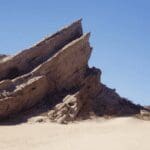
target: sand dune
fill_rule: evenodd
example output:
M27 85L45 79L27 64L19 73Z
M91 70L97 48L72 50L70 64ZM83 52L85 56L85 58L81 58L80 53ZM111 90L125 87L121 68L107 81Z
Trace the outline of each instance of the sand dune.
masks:
M96 120L80 122L81 123L75 123L67 125L62 125L51 123L24 124L13 126L0 126L0 150L101 150L142 150L150 150L150 146L149 142L150 138L150 121L144 121L131 118L115 118L117 119L105 120Z

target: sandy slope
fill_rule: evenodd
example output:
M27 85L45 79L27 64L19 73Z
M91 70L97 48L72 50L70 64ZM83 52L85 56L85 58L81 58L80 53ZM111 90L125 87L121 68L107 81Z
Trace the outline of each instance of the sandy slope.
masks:
M25 124L14 126L0 126L0 150L101 150L150 150L150 121L144 121L138 120L131 118L118 118L114 119L105 121L96 120L92 121L85 121L80 123L76 123L68 125L48 124L49 123L39 124Z

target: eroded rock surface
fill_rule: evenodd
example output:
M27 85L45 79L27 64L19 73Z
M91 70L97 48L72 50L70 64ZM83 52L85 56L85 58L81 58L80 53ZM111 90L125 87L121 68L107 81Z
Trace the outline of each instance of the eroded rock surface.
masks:
M88 67L88 61L91 55L92 49L90 46L89 39L90 33L83 34L82 29L81 20L79 20L66 27L32 47L6 59L4 57L0 57L0 119L16 114L21 111L25 111L42 101L47 101L46 105L50 104L49 110L45 110L45 114L44 120L51 120L60 123L65 123L76 120L78 118L88 117L91 113L97 115L97 116L108 115L120 116L131 115L139 113L142 107L134 104L124 98L122 98L113 90L102 84L100 79L101 75L101 71L98 69ZM42 119L38 117L37 122L40 122Z
M4 58L8 56L6 55L0 54L0 61Z

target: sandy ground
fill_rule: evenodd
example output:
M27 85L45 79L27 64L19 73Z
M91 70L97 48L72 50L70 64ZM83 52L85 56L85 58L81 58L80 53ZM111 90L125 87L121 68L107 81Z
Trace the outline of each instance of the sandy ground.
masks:
M60 125L52 123L48 123L24 124L13 126L0 126L0 150L101 150L150 150L150 121L144 121L131 118L115 118L117 119L105 120L97 120L87 121L66 125Z

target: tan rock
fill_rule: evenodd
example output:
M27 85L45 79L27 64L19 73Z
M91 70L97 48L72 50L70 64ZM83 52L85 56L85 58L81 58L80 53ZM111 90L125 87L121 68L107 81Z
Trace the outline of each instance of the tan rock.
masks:
M30 48L25 50L14 56L10 56L6 57L0 56L0 119L10 116L21 111L24 111L32 107L38 103L46 101L52 104L45 107L51 109L45 112L50 120L60 123L66 123L75 120L80 117L82 118L91 114L100 115L114 115L118 116L125 115L132 115L140 112L142 107L134 104L126 99L119 96L114 89L111 89L101 83L101 70L94 68L89 68L88 63L92 50L89 41L90 33L83 34L82 32L81 19L75 22L59 31ZM34 121L38 122L42 121L42 119L37 117Z

